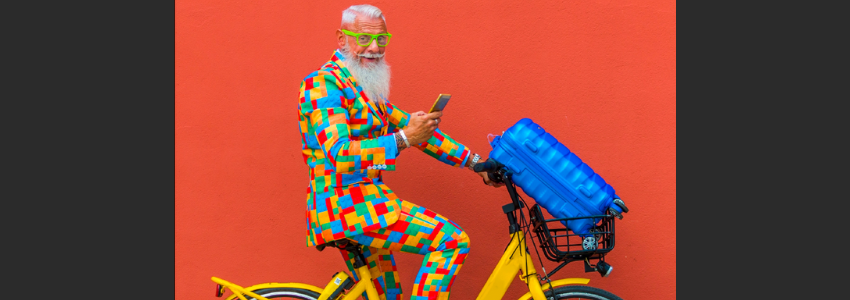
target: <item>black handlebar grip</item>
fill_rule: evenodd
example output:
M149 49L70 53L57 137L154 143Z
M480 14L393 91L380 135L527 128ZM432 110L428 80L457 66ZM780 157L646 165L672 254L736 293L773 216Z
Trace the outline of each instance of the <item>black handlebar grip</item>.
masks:
M493 172L497 171L499 167L498 163L491 159L489 159L485 161L486 162L475 164L472 169L476 172Z
M477 164L472 167L475 172L487 172L488 178L493 182L498 183L502 183L500 174L497 174L503 166L495 160L489 159L485 161Z

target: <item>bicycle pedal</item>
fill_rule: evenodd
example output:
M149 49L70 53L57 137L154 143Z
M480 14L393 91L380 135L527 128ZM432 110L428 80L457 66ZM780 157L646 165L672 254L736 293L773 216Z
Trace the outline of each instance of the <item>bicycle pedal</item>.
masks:
M350 289L354 284L353 280L349 277L347 273L343 272L338 272L333 275L331 280L326 286L321 294L319 298L324 299L334 300L340 298L340 296L344 295L344 291Z

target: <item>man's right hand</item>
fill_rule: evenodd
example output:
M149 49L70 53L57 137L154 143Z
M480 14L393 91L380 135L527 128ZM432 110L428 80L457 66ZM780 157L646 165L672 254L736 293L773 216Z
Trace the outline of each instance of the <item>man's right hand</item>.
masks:
M404 133L411 145L417 145L428 141L432 137L434 132L438 126L438 121L435 121L442 116L442 112L438 111L431 113L426 113L423 111L419 111L411 114L409 123L404 129Z

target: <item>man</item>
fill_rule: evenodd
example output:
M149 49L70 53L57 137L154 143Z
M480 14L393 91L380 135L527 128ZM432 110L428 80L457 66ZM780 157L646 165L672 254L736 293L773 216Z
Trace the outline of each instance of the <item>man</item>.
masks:
M390 188L383 183L382 172L395 170L395 160L401 151L414 147L450 166L472 169L473 164L484 162L481 157L439 130L441 112L426 113L422 111L409 114L389 101L390 68L386 61L386 50L392 35L388 33L385 18L379 8L369 5L354 5L343 11L341 28L335 32L339 47L327 63L318 70L305 77L301 83L298 110L302 140L302 152L305 162L309 166L310 182L307 192L307 246L315 246L336 240L347 239L369 247L364 252L381 299L401 299L402 292L392 253L397 251L421 254L425 256L413 287L412 299L447 299L451 286L469 250L469 238L460 226L444 217L423 207L398 198ZM353 256L341 249L351 273L357 278L353 265ZM491 182L485 172L480 172L484 182L494 187L501 186Z

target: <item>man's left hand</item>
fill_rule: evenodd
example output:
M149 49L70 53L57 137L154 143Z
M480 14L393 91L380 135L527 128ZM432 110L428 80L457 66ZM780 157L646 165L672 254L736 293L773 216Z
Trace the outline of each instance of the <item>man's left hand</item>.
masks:
M488 175L488 172L484 171L486 172L477 172L477 174L483 178L485 184L489 185L490 186L498 188L504 185L503 183L498 183L491 181Z

